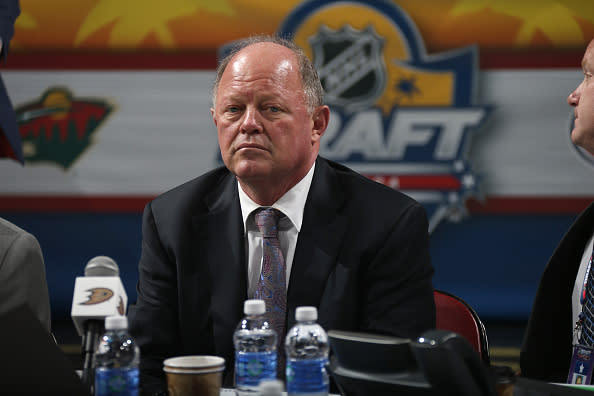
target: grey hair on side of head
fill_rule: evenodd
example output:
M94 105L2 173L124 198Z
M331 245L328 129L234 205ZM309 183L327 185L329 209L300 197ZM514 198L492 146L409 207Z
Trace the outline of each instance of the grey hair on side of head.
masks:
M259 43L271 43L283 46L291 50L295 55L298 61L300 74L307 106L310 113L320 106L324 104L324 93L323 88L317 73L312 63L303 50L292 41L282 37L274 35L254 35L234 42L230 51L219 63L216 70L216 76L212 88L212 106L215 107L218 88L223 74L228 64L235 55L243 49L251 45Z

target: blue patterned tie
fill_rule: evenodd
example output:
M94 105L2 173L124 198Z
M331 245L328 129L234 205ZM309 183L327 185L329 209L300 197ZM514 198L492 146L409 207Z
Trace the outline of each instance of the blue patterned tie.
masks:
M581 296L582 302L582 311L580 315L580 320L582 324L582 328L579 342L581 345L592 346L594 345L594 276L592 266L592 262L593 258L591 257L588 266L588 274L586 284L584 288L583 295Z
M273 328L276 330L278 338L277 347L279 359L279 363L278 368L280 373L284 373L284 367L283 367L285 327L286 299L286 268L278 237L278 221L281 213L272 208L263 208L255 214L255 221L262 235L263 240L262 244L263 252L262 268L259 281L255 293L255 298L264 300L266 305L266 312Z

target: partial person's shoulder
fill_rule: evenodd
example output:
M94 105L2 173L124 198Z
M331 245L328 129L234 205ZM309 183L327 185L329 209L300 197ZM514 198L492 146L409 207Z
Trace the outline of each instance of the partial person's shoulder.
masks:
M38 240L34 235L11 222L3 218L0 218L0 247L2 251L0 254L6 253L6 249L25 249L30 252L40 251L41 249Z
M5 219L0 217L0 234L21 235L26 234L30 234L30 233L11 222Z

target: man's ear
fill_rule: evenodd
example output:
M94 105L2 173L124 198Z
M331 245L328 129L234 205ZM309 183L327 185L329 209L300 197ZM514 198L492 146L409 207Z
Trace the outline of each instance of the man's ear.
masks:
M217 126L217 122L215 110L216 109L212 108L211 107L210 112L215 126Z
M328 106L323 105L315 109L312 116L313 125L312 130L312 141L319 141L325 132L327 127L329 123L330 115L330 111Z

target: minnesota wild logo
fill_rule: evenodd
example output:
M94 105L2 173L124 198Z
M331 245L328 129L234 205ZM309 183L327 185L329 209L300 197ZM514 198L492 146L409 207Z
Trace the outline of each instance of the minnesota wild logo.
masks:
M26 163L48 162L57 164L66 170L70 168L86 149L91 145L95 131L104 121L113 108L105 100L75 98L70 90L63 87L51 87L42 94L40 99L20 106L16 108L19 130L23 145L23 152Z

